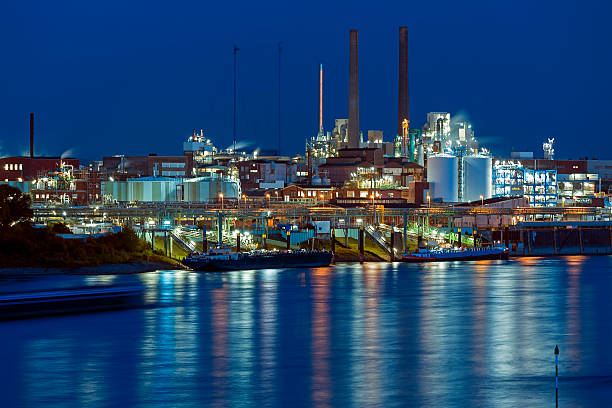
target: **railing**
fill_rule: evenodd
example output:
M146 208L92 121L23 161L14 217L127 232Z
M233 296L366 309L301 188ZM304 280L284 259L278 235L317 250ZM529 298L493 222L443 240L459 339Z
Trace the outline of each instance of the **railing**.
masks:
M178 203L173 204L159 203L127 207L117 206L95 207L48 207L38 206L33 208L35 218L78 218L82 219L151 218L161 219L165 217L174 218L194 218L198 217L216 218L220 212L223 217L242 219L269 218L297 218L301 217L334 218L360 218L367 219L372 217L372 209L368 208L310 207L292 204L288 205L276 205L269 207L256 206L252 207L228 208L206 204L199 205ZM454 207L413 208L384 208L384 217L401 217L405 215L409 217L456 217L482 215L506 215L525 218L546 217L585 217L610 219L611 215L609 209L590 207L536 207L508 208L470 207Z

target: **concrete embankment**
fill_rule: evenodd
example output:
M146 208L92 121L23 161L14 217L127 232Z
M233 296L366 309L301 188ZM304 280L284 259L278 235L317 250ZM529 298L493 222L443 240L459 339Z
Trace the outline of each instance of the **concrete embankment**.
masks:
M519 223L517 230L518 234L514 234L516 241L511 240L507 243L513 256L550 256L573 255L612 255L612 223L604 221L576 222L562 222L527 222ZM500 232L501 241L505 241L504 232Z

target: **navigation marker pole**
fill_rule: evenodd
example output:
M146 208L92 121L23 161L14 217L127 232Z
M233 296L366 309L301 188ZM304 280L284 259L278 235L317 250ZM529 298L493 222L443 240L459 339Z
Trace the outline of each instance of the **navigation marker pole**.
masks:
M555 360L555 407L558 408L558 360L559 350L558 345L556 345L554 350Z

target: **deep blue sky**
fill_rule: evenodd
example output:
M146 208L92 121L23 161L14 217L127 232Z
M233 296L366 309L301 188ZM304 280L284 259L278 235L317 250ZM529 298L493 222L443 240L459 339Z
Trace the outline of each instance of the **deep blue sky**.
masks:
M387 141L395 135L397 108L397 40L399 25L409 26L410 103L411 125L421 126L428 111L465 112L473 122L479 139L497 154L507 154L512 149L532 150L541 156L541 143L548 137L555 137L557 158L589 156L612 158L610 121L612 117L612 26L609 22L612 6L606 1L502 1L370 2L229 2L81 1L9 1L0 3L0 155L25 153L28 149L28 112L36 112L36 149L39 154L57 155L71 148L74 155L91 160L109 154L181 154L182 142L194 128L202 128L220 147L232 144L232 45L239 45L239 140L249 140L264 148L276 148L276 43L283 42L282 107L283 153L303 152L304 139L316 133L318 109L318 62L325 64L325 128L331 130L334 118L348 117L348 29L358 28L360 45L360 128L383 130Z

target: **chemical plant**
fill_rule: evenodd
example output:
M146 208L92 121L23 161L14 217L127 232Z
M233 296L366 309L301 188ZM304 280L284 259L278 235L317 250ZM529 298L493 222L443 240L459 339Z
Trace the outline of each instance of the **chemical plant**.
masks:
M195 129L183 139L183 156L169 156L151 154L139 156L114 155L84 163L77 158L36 156L34 152L34 114L30 115L30 156L0 157L0 183L9 184L30 195L40 219L50 219L60 213L91 222L102 213L115 221L145 224L145 218L156 225L166 216L173 226L204 219L210 225L224 225L229 230L248 225L262 237L267 236L268 229L282 224L326 222L334 228L352 229L369 225L376 229L386 225L386 234L393 233L393 226L403 225L405 247L407 230L413 227L420 237L462 241L462 232L485 239L480 231L488 231L489 240L495 240L494 231L532 221L608 220L610 216L609 191L612 185L612 160L559 160L554 158L554 138L544 141L542 155L524 151L511 152L505 157L494 157L479 143L476 129L460 115L454 116L447 112L429 112L425 118L409 118L408 33L406 26L399 29L399 45L397 133L386 140L381 130L361 130L359 123L359 66L357 29L349 32L348 118L335 118L332 130L324 130L324 64L318 69L319 111L316 135L305 137L305 150L285 157L274 151L241 148L234 142L230 148L219 148L214 136Z

